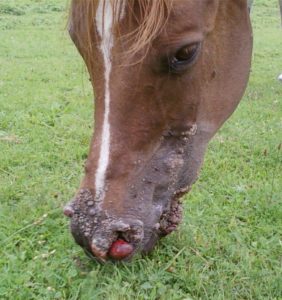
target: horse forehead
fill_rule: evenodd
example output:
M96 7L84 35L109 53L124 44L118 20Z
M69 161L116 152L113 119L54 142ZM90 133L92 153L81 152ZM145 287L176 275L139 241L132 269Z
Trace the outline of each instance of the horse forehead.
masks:
M111 28L113 20L113 9L110 1L108 1L100 0L98 3L98 7L96 13L96 24L97 30L100 36L104 36L102 35L112 29Z
M96 27L100 37L102 37L106 34L109 35L113 35L113 29L112 31L113 23L117 23L119 22L124 18L125 14L125 9L126 1L128 0L116 0L114 5L112 1L106 0L98 0L98 4L95 17Z
M207 0L173 0L172 3L172 10L171 12L177 14L175 15L183 14L187 14L187 13L192 15L196 13L206 6L207 4ZM213 1L215 0L210 0Z
M203 15L204 11L207 7L207 4L205 0L174 0L173 3L169 18L170 24L175 25L181 26L182 23L186 24L187 23L199 23L199 22Z

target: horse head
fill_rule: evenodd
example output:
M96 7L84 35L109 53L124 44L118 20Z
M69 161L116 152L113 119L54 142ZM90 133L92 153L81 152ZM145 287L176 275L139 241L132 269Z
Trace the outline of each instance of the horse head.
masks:
M175 230L181 220L182 212L180 199L190 188L197 178L208 142L235 109L243 95L249 75L252 47L252 35L246 0L160 0L156 1L142 0L81 0L73 0L70 18L70 34L88 69L95 93L95 128L85 169L85 176L74 199L65 209L65 214L71 217L71 230L75 239L87 252L101 260L107 260L111 255L111 248L116 240L122 240L130 246L122 259L129 259L138 251L149 252L160 238Z

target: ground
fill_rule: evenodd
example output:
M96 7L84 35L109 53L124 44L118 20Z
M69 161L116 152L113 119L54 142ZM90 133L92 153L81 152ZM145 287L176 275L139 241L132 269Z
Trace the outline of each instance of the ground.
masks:
M238 109L210 144L204 167L199 180L189 195L185 197L185 219L179 230L161 241L153 253L147 257L137 257L132 263L119 265L100 265L89 260L73 241L68 228L69 221L62 216L62 207L74 194L82 176L84 162L87 155L93 120L92 94L85 67L65 32L67 16L65 0L1 0L0 5L0 230L0 299L107 299L111 300L136 299L282 299L282 185L281 150L282 135L282 84L276 80L282 69L282 44L278 2L270 0L256 0L252 15L254 27L255 44L251 77L248 89Z

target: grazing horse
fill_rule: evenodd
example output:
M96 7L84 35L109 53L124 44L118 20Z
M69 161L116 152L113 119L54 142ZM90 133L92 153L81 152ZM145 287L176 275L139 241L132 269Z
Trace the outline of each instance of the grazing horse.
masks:
M71 218L71 231L76 242L90 255L102 261L112 258L129 260L136 252L148 253L159 239L175 230L181 220L182 212L180 199L196 180L208 142L236 108L245 90L249 76L252 48L252 35L247 0L73 0L70 13L69 30L72 39L86 64L95 93L95 128L85 169L85 176L73 201L65 207L64 213Z

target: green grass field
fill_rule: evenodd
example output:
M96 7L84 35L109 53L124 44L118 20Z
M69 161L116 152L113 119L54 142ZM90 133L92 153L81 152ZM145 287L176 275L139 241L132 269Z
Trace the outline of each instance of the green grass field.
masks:
M253 16L255 47L251 79L247 92L237 111L217 135L210 145L205 164L199 180L185 200L185 219L179 230L163 240L151 255L144 258L140 256L129 264L115 265L111 264L103 265L90 261L73 241L68 228L69 222L62 214L62 207L74 194L83 174L83 164L87 156L92 127L93 105L91 89L83 63L70 41L65 31L67 15L65 0L0 0L0 299L26 300L39 299L105 299L109 300L138 299L237 299L282 299L282 170L281 166L282 118L282 84L275 80L282 70L282 31L280 25L278 3L272 0L256 0Z

